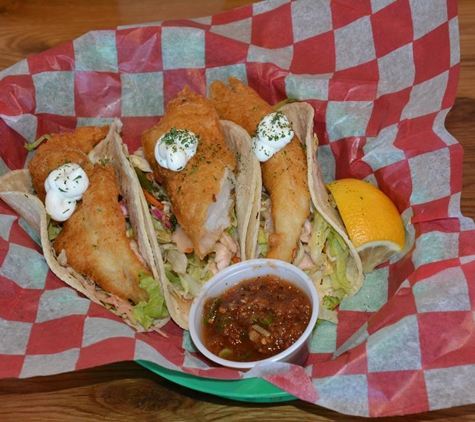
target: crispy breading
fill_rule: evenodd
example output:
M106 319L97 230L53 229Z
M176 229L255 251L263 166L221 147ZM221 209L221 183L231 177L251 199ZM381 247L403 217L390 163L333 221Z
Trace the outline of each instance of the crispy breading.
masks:
M63 229L54 242L54 249L58 255L65 249L68 264L80 273L88 277L98 284L104 291L114 294L123 299L131 299L135 304L148 300L148 293L139 287L139 275L141 271L147 272L144 266L130 246L130 240L126 234L126 222L125 217L118 202L120 192L113 167L95 164L89 176L90 181L89 186L73 215L63 225Z
M227 146L220 125L218 115L209 100L185 87L176 98L168 103L165 115L156 125L142 134L142 143L145 156L153 170L155 179L164 187L171 201L173 212L179 224L191 239L196 253L202 258L211 251L223 232L229 224L229 208L220 210L220 215L213 215L214 204L218 201L229 201L229 195L220 196L226 181L227 175L234 171L236 165L234 156ZM154 148L160 137L172 128L189 130L199 136L199 143L196 153L181 172L175 172L161 167L156 161L154 154Z
M79 273L90 278L105 291L114 294L123 299L129 299L136 303L148 299L148 294L138 286L138 275L140 271L148 272L131 247L130 240L126 235L126 224L125 217L118 202L119 188L114 169L93 164L89 159L87 154L102 140L108 135L109 126L97 127L79 127L73 132L54 134L46 141L39 146L28 167L37 196L44 202L46 195L44 183L50 172L67 163L77 163L87 172L89 179L89 186L71 217L62 226L62 231L54 243L54 248L58 255L64 248L68 264Z
M50 139L44 142L37 148L35 156L29 162L28 167L32 180L34 188L40 200L44 202L46 195L44 183L51 171L69 162L77 163L85 170L86 174L92 170L92 166L88 159L87 155L93 148L97 144L107 136L109 126L98 127L88 126L79 128L72 132L68 132L57 134L52 134Z
M310 212L310 196L308 184L308 171L306 155L300 140L295 135L291 142L267 161L261 164L263 184L271 198L271 213L275 232L269 236L269 250L266 257L278 259L290 262L304 223ZM230 87L220 81L213 82L210 88L210 98L217 111L220 118L232 121L243 127L252 137L263 117L275 111L256 91L234 78L229 78Z

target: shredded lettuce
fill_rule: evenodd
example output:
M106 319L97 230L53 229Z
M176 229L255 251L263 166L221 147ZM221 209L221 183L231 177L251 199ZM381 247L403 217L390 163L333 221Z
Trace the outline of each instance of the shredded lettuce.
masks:
M151 181L142 170L137 167L134 167L136 173L141 186L144 189L151 193L153 192L153 184Z
M168 249L165 256L165 273L173 288L185 297L193 297L197 295L201 289L201 286L212 277L212 273L207 268L204 261L200 260L195 253L187 254L182 253L175 249ZM185 262L178 262L183 260L184 258Z
M235 211L235 207L231 207L230 210L229 214L230 220L230 229L227 230L231 230L232 228L236 229L238 225L238 222L237 217Z
M162 319L169 316L164 297L161 292L160 285L151 275L141 272L139 275L139 286L148 292L149 296L149 301L147 302L143 301L136 305L133 310L133 315L136 319L143 327L147 331L155 319Z
M188 262L187 257L185 253L181 252L176 248L170 248L166 254L166 260L170 263L172 268L174 272L178 274L182 274L186 273Z
M331 228L325 220L320 213L316 212L314 218L313 225L309 242L310 252L310 256L316 267L323 265L326 259L326 255L323 253L323 249L331 231Z
M330 310L326 308L322 305L319 309L319 314L317 322L317 325L325 321L336 324L338 324L338 315L336 310Z
M48 140L52 137L50 136L52 135L46 134L37 139L36 141L30 144L31 143L25 143L24 146L28 151L32 151L36 149L43 141Z
M340 303L346 294L346 292L342 289L338 289L340 290L334 291L332 295L325 295L322 300L322 302L323 306L329 310L332 310L336 308Z
M268 241L268 237L272 230L271 205L270 197L264 188L261 193L261 198L260 221L258 233L258 249L257 249L259 257L266 257L269 249Z
M187 254L188 261L188 265L186 269L186 272L178 274L182 286L185 294L185 296L191 295L191 297L196 297L199 293L203 284L205 284L213 275L205 261L200 259L195 253Z
M131 239L136 239L134 230L132 226L128 226L126 231L127 237Z
M292 263L294 264L292 265L298 266L300 265L306 254L306 249L304 244L299 240L297 246Z
M267 236L263 228L261 226L258 231L258 237L257 241L260 248L260 254L262 257L266 257L268 252L269 247L268 245Z
M166 230L163 226L162 222L152 215L152 220L157 240L160 244L171 243L172 241L172 237L171 233Z
M173 271L170 264L166 263L164 265L165 269L165 273L167 278L171 283L176 284L180 284L180 279Z
M181 283L184 288L185 291L185 295L191 295L191 297L195 297L198 296L201 289L202 284L202 280L196 279L189 274L185 273L186 274L181 274L179 275Z
M212 272L208 268L207 261L199 259L195 253L186 254L179 251L174 246L166 245L162 245L161 251L164 257L165 272L168 279L172 284L173 290L187 298L195 297L201 289L202 285L206 283L212 276Z
M351 287L346 275L347 262L349 254L348 249L346 245L343 241L338 233L332 230L329 239L329 243L330 251L331 255L335 258L334 267L335 268L331 276L332 276L333 287L335 291L341 288L347 293L351 293Z
M62 230L62 226L60 225L54 224L50 221L48 224L48 239L51 241L53 241L58 237Z
M231 238L236 239L238 238L237 228L238 224L237 217L235 213L235 207L231 207L230 210L229 215L230 221L230 225L226 231L226 232Z

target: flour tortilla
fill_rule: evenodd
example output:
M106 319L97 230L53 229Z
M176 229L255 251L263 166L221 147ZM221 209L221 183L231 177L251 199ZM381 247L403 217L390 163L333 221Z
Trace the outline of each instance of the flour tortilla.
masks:
M87 288L88 282L85 277L66 264L61 266L62 258L57 256L48 237L48 218L44 204L35 194L29 172L26 168L10 172L0 178L0 198L4 201L24 219L39 237L45 259L49 267L55 275L71 287L81 293L93 302L103 306L105 305ZM112 123L107 137L96 146L88 155L92 162L106 160L115 169L120 191L128 211L130 223L134 231L140 254L146 263L155 280L160 280L160 272L156 266L154 257L146 230L147 220L142 209L145 199L135 172L128 159L127 147L123 144L119 134L121 126L120 121L116 120ZM155 321L151 328L157 329L169 321L169 317ZM144 331L141 326L125 319L126 323L139 331Z
M236 157L237 167L235 194L236 199L235 210L238 223L238 233L242 260L252 259L256 257L257 247L257 239L259 228L259 216L260 200L262 181L260 167L260 163L253 152L252 147L248 133L238 125L230 121L221 120L221 125L225 138L227 146Z

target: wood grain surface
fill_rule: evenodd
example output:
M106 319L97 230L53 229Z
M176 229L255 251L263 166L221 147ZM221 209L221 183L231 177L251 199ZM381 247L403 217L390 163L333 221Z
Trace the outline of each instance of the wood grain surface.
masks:
M54 376L23 379L0 379L0 421L136 421L263 421L359 421L364 418L347 416L300 401L272 404L256 404L231 401L181 387L154 374L133 362L123 362ZM142 23L177 18L199 17L251 3L251 0L80 0L0 0L0 71L29 56L78 37L91 30L108 28L124 24ZM459 0L461 55L460 81L455 105L447 117L446 127L465 148L463 172L462 211L465 216L475 219L475 0ZM475 421L475 404L421 414L380 419L387 422L398 421L431 421L436 422Z

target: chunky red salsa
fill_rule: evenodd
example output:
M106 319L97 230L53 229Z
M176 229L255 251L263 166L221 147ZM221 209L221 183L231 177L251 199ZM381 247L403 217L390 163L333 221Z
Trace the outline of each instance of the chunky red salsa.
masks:
M207 299L203 309L203 337L206 348L214 354L226 360L247 362L265 359L275 355L290 347L302 334L307 327L311 317L312 308L309 297L300 289L289 282L276 276L267 275L246 280L237 284L218 297Z

